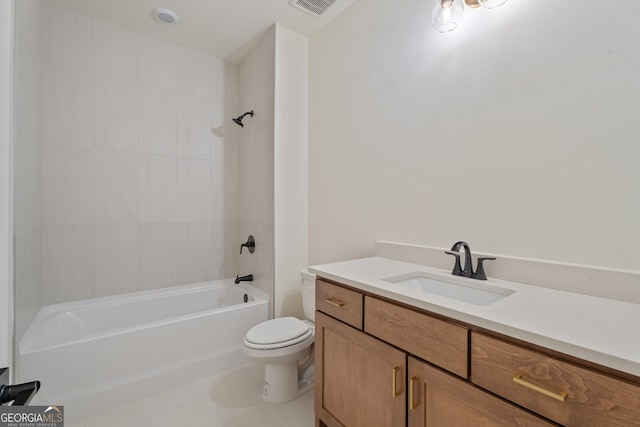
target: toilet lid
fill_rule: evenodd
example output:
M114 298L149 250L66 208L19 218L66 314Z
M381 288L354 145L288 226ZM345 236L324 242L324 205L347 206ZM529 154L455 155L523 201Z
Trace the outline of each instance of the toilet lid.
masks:
M248 331L245 338L247 342L260 345L266 345L277 344L287 342L301 338L308 334L310 327L308 324L294 317L283 317L266 321L255 326Z

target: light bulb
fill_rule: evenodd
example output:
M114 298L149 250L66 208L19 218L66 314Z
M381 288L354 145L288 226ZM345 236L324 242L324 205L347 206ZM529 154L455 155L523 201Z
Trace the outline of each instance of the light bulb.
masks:
M456 28L462 17L464 9L463 0L437 0L436 4L433 9L431 16L431 22L433 27L438 31L443 33L451 31Z
M485 8L490 9L498 7L503 5L508 0L479 0L479 3Z

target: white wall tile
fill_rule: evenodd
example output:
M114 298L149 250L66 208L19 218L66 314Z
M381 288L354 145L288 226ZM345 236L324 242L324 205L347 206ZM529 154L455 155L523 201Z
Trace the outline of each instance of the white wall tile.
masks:
M273 145L274 141L273 126L274 97L272 90L270 101L268 97L270 91L264 87L274 87L275 28L271 28L238 66L238 103L241 112L254 109L254 117L249 117L244 128L238 130L238 203L239 239L243 239L251 233L255 236L257 251L251 256L242 255L238 259L238 268L239 274L253 273L256 279L255 285L273 297L274 293L274 233L273 229L274 205ZM272 297L270 303L270 312L273 313L274 302Z
M139 34L139 80L141 84L170 89L177 90L177 46L158 39Z
M274 192L273 169L273 153L266 153L256 157L251 157L240 162L238 175L239 185L238 210L238 217L241 221L254 222L272 222L274 217L274 204L273 200Z
M178 104L176 91L149 86L142 85L139 89L140 91L139 108L140 132L140 151L153 154L176 156L178 149Z
M225 78L227 63L223 59L217 58L210 58L211 64L211 90L212 88L211 97L216 98L224 99L225 93L225 89L226 83Z
M222 120L219 119L223 126L224 144L221 146L225 153L221 153L220 142L214 138L212 149L214 150L212 156L214 160L237 161L239 157L239 133L242 129L233 123L231 119L244 112L240 110L239 103L239 94L238 65L225 62L224 83L224 111ZM214 118L217 117L217 113L213 112ZM215 102L215 92L213 102Z
M92 296L92 287L93 271L92 267L93 255L93 226L51 226L42 228L42 304L46 305L88 298Z
M229 64L221 60L213 59L213 86L211 100L212 149L212 157L214 160L233 161L237 161L238 155L238 151L237 138L240 128L232 122L232 118L238 116L245 112L239 110L237 99L237 66L234 64Z
M93 222L94 170L93 150L87 148L68 146L51 145L42 147L42 218L43 224L89 224Z
M238 237L238 225L236 221L230 221L228 222L215 222L211 224L212 252L211 263L212 275L212 279L220 279L234 277L238 274L238 267L237 262L240 245L247 236Z
M138 287L142 290L171 286L176 284L177 274L178 250L178 224L174 223L159 223L157 224L140 224L138 234Z
M249 234L254 236L256 243L256 251L250 255L243 253L238 259L238 274L242 275L252 273L254 276L254 285L270 295L274 295L274 249L274 230L273 223L269 223L261 222L257 223L251 222L240 222L238 228L238 237L243 243ZM274 299L270 298L270 307L273 307Z
M195 283L210 280L211 276L212 249L211 238L211 225L208 223L194 223L192 224L180 224L178 238L178 270L177 283L182 284Z
M23 110L24 112L26 102L25 95L30 82L28 77L23 74L28 71L29 63L28 59L29 57L28 52L30 41L30 21L31 19L28 2L23 2L14 3L13 18L13 44L14 48L13 63L13 67L15 71L13 78L13 84L16 89L16 104L18 117L24 117Z
M94 220L96 224L109 223L130 223L136 220L136 209L138 192L137 183L138 169L140 162L140 156L134 153L112 150L94 150L94 169L95 177L93 202L94 206Z
M38 228L40 224L41 202L41 174L40 151L41 147L38 143L37 135L20 120L16 120L16 141L14 162L14 233L17 234Z
M14 11L14 78L13 87L15 99L15 123L13 173L14 178L13 187L14 201L13 205L14 273L14 297L15 317L14 321L15 341L19 342L41 306L40 274L41 270L41 166L42 94L43 75L42 62L42 3L34 0L15 2Z
M199 281L236 275L239 241L237 237L237 188L238 128L230 122L238 113L238 66L97 20L69 13L48 5L42 34L32 31L31 23L41 19L30 15L21 37L19 53L29 55L19 62L18 88L22 87L20 108L16 162L16 230L25 231L45 225L38 264L48 277L42 283L42 301L46 304ZM39 114L42 118L42 149L38 140ZM42 6L39 1L29 1L30 7ZM28 256L21 255L21 268ZM214 121L219 135L211 129ZM211 159L216 154L215 171ZM25 84L37 78L38 84ZM29 218L29 212L42 212ZM28 4L21 2L17 9Z
M40 2L29 0L28 1L16 2L14 15L15 19L14 60L14 83L16 100L16 115L38 134L41 134L42 106L42 6Z
M138 245L137 224L110 224L108 225L96 225L94 231L94 239L93 262L94 269L93 296L98 297L137 291Z
M178 222L207 222L211 220L211 162L206 160L188 159L179 159L178 188Z
M51 63L90 71L93 70L93 20L88 17L76 14L54 7L44 5L43 35L44 47L44 59Z
M194 51L180 47L178 47L177 55L178 61L178 90L182 93L186 93L197 96L210 98L212 90L212 58L207 55Z
M179 92L178 109L178 114L179 144L178 151L180 156L185 157L204 159L211 159L211 137L212 131L210 117L210 103L208 97L201 97Z
M175 158L151 155L141 155L138 179L138 189L139 193L137 198L138 202L137 211L139 222L148 223L157 222L162 223L173 222L177 221L178 170L178 160Z
M138 34L107 22L99 20L94 20L94 41L95 45L94 62L94 71L114 77L130 80L137 80L138 76Z
M15 238L15 275L14 279L15 287L15 325L16 341L19 341L35 316L41 305L40 286L40 271L41 267L40 262L40 244L41 234L39 229L29 232L17 234Z
M215 222L234 221L237 219L238 209L238 165L234 162L223 162L213 161L211 169L211 197L212 205L211 209L212 215L211 220Z
M257 155L274 151L275 110L274 109L274 87L273 82L262 86L256 90L257 99L256 113L252 121L252 127L255 131L255 152Z
M79 68L69 68L45 63L43 71L43 143L65 144L88 147L93 146L93 73Z
M131 151L138 151L138 109L138 88L136 83L130 81L99 74L95 75L95 107L94 112L95 134L95 147L108 148Z

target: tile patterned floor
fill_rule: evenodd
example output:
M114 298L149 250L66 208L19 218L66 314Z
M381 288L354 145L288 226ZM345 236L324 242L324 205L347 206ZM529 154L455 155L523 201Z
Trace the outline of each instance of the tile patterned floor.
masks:
M66 427L239 427L243 426L280 427L314 427L313 407L314 395L312 391L292 401L278 404L268 404L263 401L261 395L265 367L251 362L240 367L138 400L76 422L66 424Z

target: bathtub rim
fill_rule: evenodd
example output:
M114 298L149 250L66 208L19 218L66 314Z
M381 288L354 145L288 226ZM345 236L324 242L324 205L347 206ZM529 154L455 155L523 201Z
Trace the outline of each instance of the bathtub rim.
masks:
M236 285L233 279L220 279L206 282L168 287L86 299L43 306L37 313L18 345L18 352L20 356L58 348L73 344L90 341L106 337L156 326L162 326L176 321L196 318L241 307L247 307L269 302L269 295L256 287L245 282ZM187 314L138 324L87 335L77 338L66 340L58 344L36 347L38 348L28 347L25 351L29 339L35 334L33 327L38 319L45 316L80 308L84 309L114 305L123 301L137 301L155 297L168 297L175 295L194 292L216 286L229 286L241 288L251 294L255 300L244 303L240 303Z

